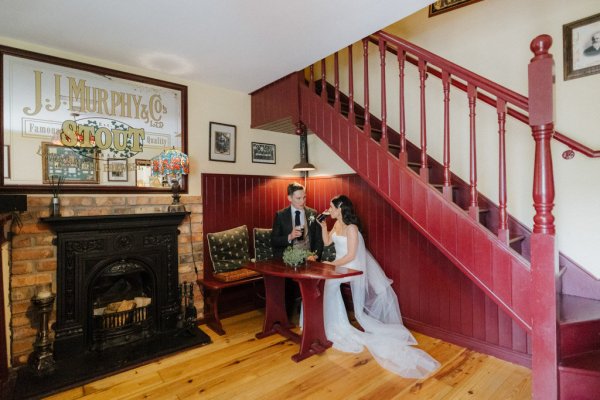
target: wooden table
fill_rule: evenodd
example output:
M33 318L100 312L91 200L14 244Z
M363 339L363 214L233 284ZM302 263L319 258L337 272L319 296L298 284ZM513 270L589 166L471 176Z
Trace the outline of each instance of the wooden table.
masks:
M338 267L318 262L307 262L307 266L302 266L296 269L284 265L281 260L270 260L251 263L245 267L262 273L264 278L266 297L266 310L263 331L255 335L260 339L278 333L300 345L300 351L291 357L293 361L298 362L315 354L321 353L333 345L325 336L323 312L323 297L325 280L359 275L363 272L343 267ZM303 304L303 328L300 336L289 329L295 326L288 321L285 304L285 278L290 278L299 283Z

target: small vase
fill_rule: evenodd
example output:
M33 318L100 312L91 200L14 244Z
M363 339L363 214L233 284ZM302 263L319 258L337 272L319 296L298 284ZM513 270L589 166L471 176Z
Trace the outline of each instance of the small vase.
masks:
M52 197L50 208L50 216L53 217L59 217L60 215L60 202L58 197Z

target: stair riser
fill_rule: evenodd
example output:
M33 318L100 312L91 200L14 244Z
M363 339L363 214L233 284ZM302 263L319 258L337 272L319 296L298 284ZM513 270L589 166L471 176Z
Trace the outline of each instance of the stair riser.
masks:
M559 368L560 396L560 400L597 400L600 395L600 374L588 371L578 371L571 369L566 371Z
M600 350L600 320L595 320L593 321L586 321L561 325L560 330L560 344L561 358L564 358L575 355L596 350Z

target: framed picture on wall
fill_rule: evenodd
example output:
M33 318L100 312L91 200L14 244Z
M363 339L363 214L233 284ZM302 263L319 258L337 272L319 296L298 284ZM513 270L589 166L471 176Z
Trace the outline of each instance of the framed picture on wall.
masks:
M107 165L108 181L115 181L128 182L128 172L127 159L107 159Z
M276 145L274 144L251 142L252 149L251 147L252 163L259 163L276 164Z
M564 80L574 79L594 74L600 73L600 14L596 14L591 16L563 25L563 50L564 72Z
M429 17L435 16L446 12L478 2L483 0L437 0L429 6Z
M3 164L4 178L6 179L10 178L10 146L8 145L4 145L3 148Z
M83 149L58 145L51 143L44 142L42 145L42 170L43 182L47 184L51 183L51 176L63 176L65 184L99 184L98 163L98 153L93 149Z
M214 122L210 122L209 129L209 160L213 161L234 162L236 161L236 126Z

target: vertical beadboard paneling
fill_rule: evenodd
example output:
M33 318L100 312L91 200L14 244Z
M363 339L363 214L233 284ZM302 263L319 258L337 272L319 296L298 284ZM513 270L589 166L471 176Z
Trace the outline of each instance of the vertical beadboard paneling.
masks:
M346 194L351 198L362 221L369 250L381 264L388 277L393 278L393 288L397 292L404 320L432 327L443 339L452 340L456 337L470 338L501 348L505 352L525 355L531 353L530 337L438 250L357 174L344 176L308 178L307 183L307 204L320 212L328 207L330 199L337 194ZM204 220L204 233L213 232L230 228L245 223L251 232L253 227L270 227L276 211L288 205L286 187L293 181L304 183L300 177L268 177L203 174L202 181ZM505 253L491 254L495 251L475 240L469 224L461 223L456 231L446 228L458 225L443 213L438 217L435 209L423 216L428 224L435 224L432 219L440 218L443 228L439 234L443 243L455 243L458 248L466 247L465 252L475 244L474 254L477 258L486 253L495 260L493 271L488 272L490 284L504 287L515 278L512 274L523 266L513 265ZM402 170L398 176L391 174L389 178L403 195L398 199L406 203L406 195L412 197L412 183L407 179L404 186L402 176L408 172ZM510 300L513 294L510 288L501 295ZM205 265L209 265L208 251L204 251ZM430 203L429 196L424 195L425 202ZM330 228L334 222L329 220Z

